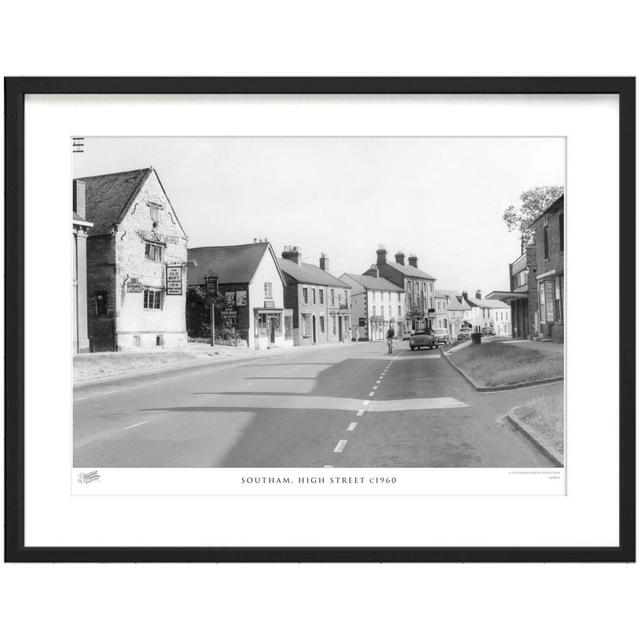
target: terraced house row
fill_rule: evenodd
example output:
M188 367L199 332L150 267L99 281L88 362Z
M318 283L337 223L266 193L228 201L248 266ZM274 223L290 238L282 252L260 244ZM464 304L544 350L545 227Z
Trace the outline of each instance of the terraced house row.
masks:
M266 238L243 244L188 248L188 237L155 169L146 168L73 180L74 300L75 309L74 348L76 352L183 348L189 340L215 341L230 344L243 344L258 349L324 343L348 343L354 340L382 340L391 326L399 337L411 331L432 327L435 317L435 278L418 268L418 256L396 252L394 261L388 261L386 248L378 246L375 263L359 274L345 273L336 278L329 270L329 256L322 252L316 265L302 260L302 250L296 245L285 246L279 257Z

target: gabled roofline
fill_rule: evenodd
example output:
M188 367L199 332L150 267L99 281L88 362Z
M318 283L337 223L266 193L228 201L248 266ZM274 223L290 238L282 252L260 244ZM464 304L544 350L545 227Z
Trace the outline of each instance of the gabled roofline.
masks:
M265 249L262 254L259 261L258 260L258 265L254 271L252 276L248 284L252 284L254 280L255 275L260 264L264 258L265 253L269 251L275 264L276 268L282 284L283 288L287 285L283 274L272 246L270 242L266 243L261 243L265 245ZM247 246L252 243L245 245L236 245L239 246ZM259 243L253 243L254 244L261 244Z
M188 240L188 236L185 231L180 221L176 211L161 181L157 172L153 166L151 166L144 169L145 174L142 178L134 191L122 210L115 224L116 227L119 226L129 212L133 203L138 196L143 186L152 174L153 173L158 181L162 191L172 210L174 216L185 240ZM103 174L106 175L114 175L112 174ZM120 172L124 174L128 172Z

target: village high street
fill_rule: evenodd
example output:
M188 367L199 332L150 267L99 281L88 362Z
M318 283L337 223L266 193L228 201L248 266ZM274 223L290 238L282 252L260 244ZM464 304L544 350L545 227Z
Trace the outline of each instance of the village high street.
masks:
M502 420L509 409L528 400L535 392L529 388L485 394L478 393L442 358L440 350L410 351L407 342L396 341L393 354L388 354L385 342L363 342L337 346L317 346L306 349L277 349L267 357L153 373L79 387L74 394L74 467L550 467L549 462L529 441Z

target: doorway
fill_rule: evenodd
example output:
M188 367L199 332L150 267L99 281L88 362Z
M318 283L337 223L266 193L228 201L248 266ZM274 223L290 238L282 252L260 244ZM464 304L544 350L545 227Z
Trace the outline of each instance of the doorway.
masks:
M312 338L313 344L315 344L317 340L316 335L316 315L312 316Z
M338 324L339 342L343 342L343 320L342 316L338 316Z

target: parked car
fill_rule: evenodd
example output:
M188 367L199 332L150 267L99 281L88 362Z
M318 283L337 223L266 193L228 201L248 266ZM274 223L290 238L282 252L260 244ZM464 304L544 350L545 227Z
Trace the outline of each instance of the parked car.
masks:
M428 347L431 349L438 347L438 341L436 335L432 331L426 330L414 331L409 340L409 345L411 350L420 349L424 347Z
M436 337L438 344L443 344L445 345L449 344L450 340L449 334L445 328L434 328L433 331Z
M484 326L486 327L482 327L481 334L484 336L494 336L495 334L493 328Z
M402 340L409 340L411 336L412 332L412 330L411 329L407 329L405 328L403 332Z
M467 340L471 338L472 329L470 328L463 328L458 332L457 339L461 341L463 340Z

